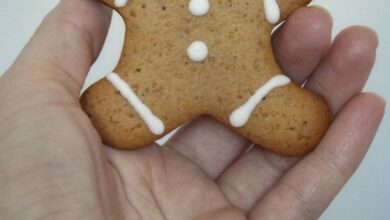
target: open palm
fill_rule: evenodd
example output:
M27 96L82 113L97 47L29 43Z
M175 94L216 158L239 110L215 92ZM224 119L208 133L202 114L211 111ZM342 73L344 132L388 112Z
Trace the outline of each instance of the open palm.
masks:
M274 33L273 40L275 54L284 72L300 85L305 82L305 87L322 95L330 105L335 117L333 124L319 146L306 157L286 157L277 155L256 146L209 117L200 117L183 128L162 147L155 144L141 149L128 151L112 149L103 145L96 131L78 103L79 93L87 72L101 49L111 17L111 10L94 0L63 0L46 19L15 63L0 80L0 219L203 219L313 219L318 218L355 170L363 158L381 120L385 103L375 94L360 94L374 62L377 39L372 30L362 27L351 27L344 31L331 43L331 17L323 10L315 7L298 9L283 26Z

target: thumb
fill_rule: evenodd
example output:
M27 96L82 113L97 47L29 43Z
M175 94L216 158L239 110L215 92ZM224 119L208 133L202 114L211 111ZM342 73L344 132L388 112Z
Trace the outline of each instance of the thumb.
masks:
M111 9L96 0L62 0L54 10L45 18L36 32L5 76L4 81L11 80L13 85L22 84L22 88L31 87L39 87L41 92L45 88L50 88L54 86L65 88L67 93L70 93L73 99L77 100L86 76L90 67L97 57L101 49L107 33L111 17Z

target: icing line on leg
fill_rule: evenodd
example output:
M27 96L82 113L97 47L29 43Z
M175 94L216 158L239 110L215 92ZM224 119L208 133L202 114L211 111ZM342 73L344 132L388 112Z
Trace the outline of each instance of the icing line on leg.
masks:
M165 130L165 126L161 119L160 119L155 115L152 112L138 97L131 88L128 83L121 79L119 75L115 73L110 73L106 78L120 93L129 103L143 120L146 124L151 132L156 135L162 135Z
M267 94L273 90L279 87L289 84L291 81L287 76L283 75L277 75L272 78L264 85L258 89L254 95L250 97L246 103L238 108L230 115L229 119L232 126L237 127L242 127L247 124L252 113L256 107L256 106L260 104L260 103Z

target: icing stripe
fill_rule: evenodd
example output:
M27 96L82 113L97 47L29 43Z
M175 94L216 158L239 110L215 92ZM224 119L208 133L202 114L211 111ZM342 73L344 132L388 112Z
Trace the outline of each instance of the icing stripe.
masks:
M119 75L115 73L110 73L106 78L121 94L129 103L143 120L148 127L151 132L156 135L162 135L165 130L165 126L163 122L159 118L153 114L149 108L140 100L131 88L128 83L121 79Z
M277 0L263 0L264 5L264 9L266 18L269 23L274 24L278 22L280 18L281 13L280 10Z
M260 87L252 97L250 97L248 101L243 105L238 108L230 115L229 119L232 126L237 127L242 127L247 124L252 113L256 107L263 99L268 93L277 88L286 85L290 83L291 81L289 78L284 75L277 75L270 79L264 86Z

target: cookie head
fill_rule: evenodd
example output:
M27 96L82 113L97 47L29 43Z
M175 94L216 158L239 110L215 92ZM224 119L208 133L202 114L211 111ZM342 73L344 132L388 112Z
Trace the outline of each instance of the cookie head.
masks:
M295 85L281 71L274 58L271 43L271 32L275 25L287 18L297 8L307 5L309 0L228 0L152 0L148 1L138 0L105 0L104 2L118 11L124 19L126 26L126 36L121 58L115 70L105 78L87 90L81 100L82 106L107 144L120 148L135 148L147 145L170 131L200 115L210 115L259 145L275 152L288 155L295 155L307 153L319 142L330 124L331 118L329 108L322 98Z

